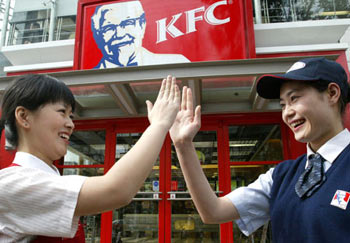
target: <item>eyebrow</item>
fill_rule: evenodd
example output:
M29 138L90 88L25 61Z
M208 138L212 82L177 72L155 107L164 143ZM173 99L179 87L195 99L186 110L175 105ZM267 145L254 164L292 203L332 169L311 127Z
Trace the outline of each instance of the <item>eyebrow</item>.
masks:
M300 89L296 88L293 89L287 92L286 97L290 97L294 92L300 91ZM283 99L280 98L280 103Z

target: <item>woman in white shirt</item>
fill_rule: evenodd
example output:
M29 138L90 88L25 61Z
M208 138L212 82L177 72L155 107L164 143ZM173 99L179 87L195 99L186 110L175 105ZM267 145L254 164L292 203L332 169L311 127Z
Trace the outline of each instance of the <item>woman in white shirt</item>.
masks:
M129 204L151 171L163 144L165 137L173 122L179 109L180 93L174 77L169 76L163 80L157 99L153 105L150 101L146 101L150 125L130 151L119 160L105 175L93 177L71 176L60 176L52 162L59 159L66 154L70 136L74 130L73 115L75 103L73 94L64 83L50 76L36 74L23 76L15 80L6 90L3 96L0 125L5 131L6 142L8 149L16 149L17 153L11 166L0 171L0 242L29 242L39 235L55 237L73 237L77 230L79 216L97 214L106 211L112 210Z

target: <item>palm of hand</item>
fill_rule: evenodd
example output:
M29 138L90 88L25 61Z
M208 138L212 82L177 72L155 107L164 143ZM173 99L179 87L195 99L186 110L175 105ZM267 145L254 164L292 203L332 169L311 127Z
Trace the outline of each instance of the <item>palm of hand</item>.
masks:
M178 112L178 113L174 123L170 130L170 134L171 138L174 143L181 141L190 140L192 141L193 138L198 131L201 125L194 121L193 112L189 110L182 110Z
M149 120L150 118L151 123L155 121L162 123L167 127L171 126L176 116L179 109L179 104L178 100L174 100L163 98L164 99L157 100L152 110L149 115Z

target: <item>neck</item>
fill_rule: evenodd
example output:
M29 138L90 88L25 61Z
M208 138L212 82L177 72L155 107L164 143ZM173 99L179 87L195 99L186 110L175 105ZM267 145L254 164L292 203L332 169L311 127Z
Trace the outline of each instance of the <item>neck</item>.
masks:
M328 133L326 137L325 135L323 138L316 141L313 141L309 143L310 147L311 148L313 152L317 152L319 148L329 141L331 139L337 135L342 131L344 130L344 128L341 124L341 126L337 127L332 130L332 132Z

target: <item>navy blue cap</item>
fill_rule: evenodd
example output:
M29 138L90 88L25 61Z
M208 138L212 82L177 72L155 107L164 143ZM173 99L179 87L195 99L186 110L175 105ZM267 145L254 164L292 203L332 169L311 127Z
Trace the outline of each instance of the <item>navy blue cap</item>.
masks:
M258 95L266 99L280 99L280 88L283 82L290 81L320 81L318 80L326 81L330 83L333 82L339 85L342 93L347 97L348 93L349 86L347 80L347 75L345 71L341 65L334 61L329 60L323 57L316 58L309 58L303 59L293 64L291 68L284 74L280 75L264 75L260 77L257 83L257 91Z

